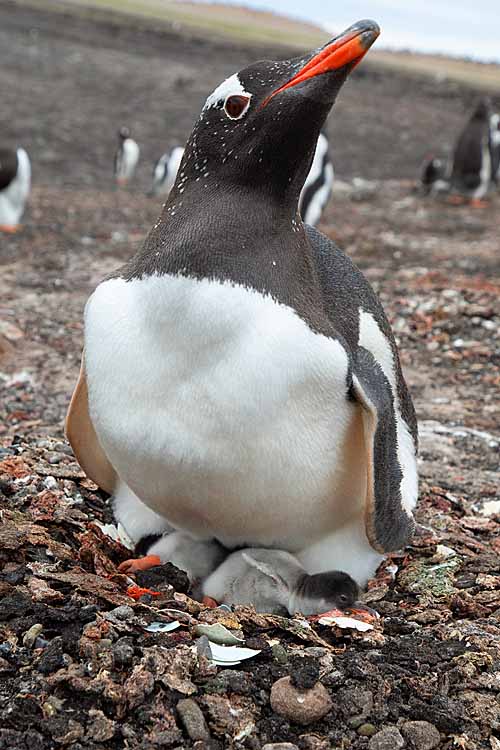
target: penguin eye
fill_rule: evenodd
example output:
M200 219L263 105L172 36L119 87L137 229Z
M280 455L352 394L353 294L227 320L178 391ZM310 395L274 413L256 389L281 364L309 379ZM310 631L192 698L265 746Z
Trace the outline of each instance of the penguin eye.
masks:
M232 119L239 119L246 111L249 105L250 97L242 95L231 95L225 100L224 107L226 114Z

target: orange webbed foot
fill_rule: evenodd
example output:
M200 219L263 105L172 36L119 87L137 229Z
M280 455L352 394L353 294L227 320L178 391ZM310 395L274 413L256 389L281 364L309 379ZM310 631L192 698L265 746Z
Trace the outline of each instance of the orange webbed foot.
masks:
M128 573L126 574L134 573L138 571L144 571L156 566L161 565L161 561L158 555L148 555L141 558L133 559L129 559L123 562L118 566L118 570L123 573Z
M13 234L18 232L20 228L20 225L4 225L0 224L0 232L9 233L9 234Z
M472 199L470 203L470 207L477 209L488 208L490 204L489 203L488 201L479 199Z

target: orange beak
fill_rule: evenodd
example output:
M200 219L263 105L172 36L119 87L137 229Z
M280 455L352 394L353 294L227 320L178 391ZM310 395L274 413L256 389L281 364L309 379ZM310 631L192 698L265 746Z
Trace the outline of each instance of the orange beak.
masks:
M322 74L340 69L349 64L353 68L359 63L381 32L379 27L374 21L364 20L355 24L322 48L286 83L274 91L263 101L261 108L265 107L274 96L291 87Z

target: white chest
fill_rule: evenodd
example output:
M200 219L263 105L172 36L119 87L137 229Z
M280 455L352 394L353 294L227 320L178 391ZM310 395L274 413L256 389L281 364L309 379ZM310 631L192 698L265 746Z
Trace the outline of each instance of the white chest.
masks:
M101 443L119 476L143 501L175 526L202 538L214 536L224 543L294 546L298 549L361 512L366 482L359 408L346 399L347 355L339 342L314 333L292 310L260 294L232 284L182 277L156 276L128 282L117 278L101 284L88 302L85 319L85 350L91 416Z

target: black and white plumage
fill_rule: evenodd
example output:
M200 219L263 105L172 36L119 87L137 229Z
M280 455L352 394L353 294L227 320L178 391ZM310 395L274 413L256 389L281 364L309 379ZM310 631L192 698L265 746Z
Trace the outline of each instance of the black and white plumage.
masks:
M354 605L359 594L358 586L352 578L343 572L329 571L309 576L295 557L289 553L277 550L251 548L237 551L228 556L204 582L202 588L203 594L218 602L233 606L251 602L256 611L280 614L292 614L299 612L305 615L311 615L329 611L333 609L346 609Z
M299 203L299 209L303 222L315 227L319 222L322 213L332 194L334 178L334 170L331 158L328 141L325 133L321 132L318 139L311 167L301 192Z
M350 70L359 62L380 32L375 23L364 20L312 53L289 61L258 62L223 81L208 98L188 142L174 186L159 218L140 250L124 267L98 285L85 307L85 358L68 413L67 434L82 468L103 488L114 495L115 515L133 539L176 529L156 541L155 554L176 564L178 551L184 555L183 567L192 572L183 539L193 544L192 567L196 566L201 546L217 567L220 548L267 547L292 553L309 575L339 569L364 585L387 551L402 548L411 536L417 493L417 427L412 402L403 377L393 334L378 298L360 271L332 241L301 221L298 209L299 196L312 162L320 131Z
M158 160L154 166L153 171L153 183L151 191L151 195L168 195L174 184L177 174L184 152L184 148L180 146L176 146L169 152L164 153Z
M500 114L496 113L493 113L490 118L490 143L491 165L491 179L495 186L500 186Z
M20 148L14 149L0 148L0 231L13 232L17 230L22 215L30 192L31 184L31 165L28 155L24 149Z
M423 195L434 195L449 190L449 180L446 179L446 163L444 159L431 156L426 158L421 168L420 183Z
M450 183L451 192L476 200L482 199L487 193L490 187L492 176L492 169L490 145L490 102L486 99L482 99L478 104L459 137L452 156Z
M120 185L124 185L128 183L135 171L139 159L140 151L138 144L130 137L130 130L126 127L121 127L118 133L119 145L115 154L114 165L114 174L116 182Z

